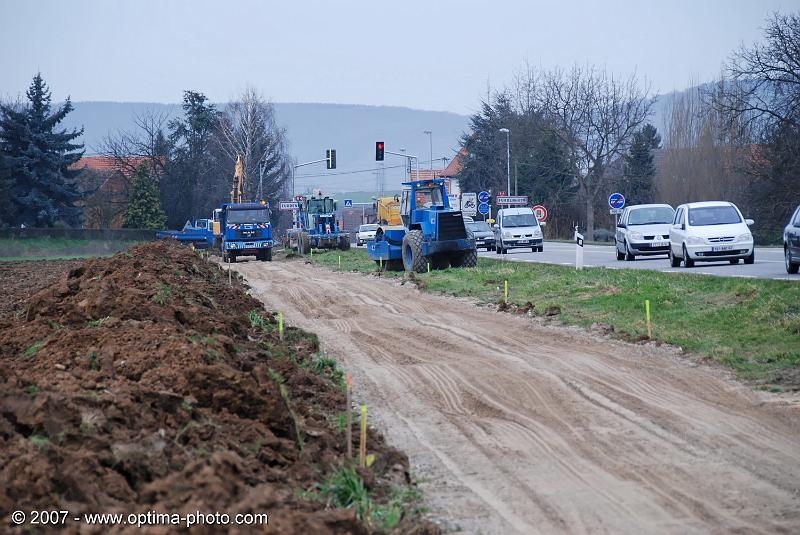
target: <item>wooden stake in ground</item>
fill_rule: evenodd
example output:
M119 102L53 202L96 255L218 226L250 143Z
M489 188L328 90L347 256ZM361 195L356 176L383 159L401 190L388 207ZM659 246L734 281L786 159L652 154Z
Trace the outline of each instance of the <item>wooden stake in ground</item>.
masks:
M278 312L279 333L279 337L282 341L284 337L284 320L282 311Z
M232 280L231 265L231 261L229 256L228 261L228 266L229 282L229 286L232 286Z
M366 468L366 451L367 429L367 407L365 404L361 406L361 427L360 440L359 463L359 467Z
M345 379L346 381L346 448L348 461L352 459L352 409L351 400L352 378L351 373L346 373Z
M649 300L645 300L646 315L646 319L648 338L652 338L652 331L650 315L650 302Z

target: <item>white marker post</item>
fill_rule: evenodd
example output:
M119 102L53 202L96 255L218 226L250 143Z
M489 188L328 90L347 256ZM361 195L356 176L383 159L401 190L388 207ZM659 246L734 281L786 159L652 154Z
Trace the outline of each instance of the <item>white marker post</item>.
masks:
M584 240L584 236L579 233L576 225L575 231L576 253L576 270L583 270L583 256Z

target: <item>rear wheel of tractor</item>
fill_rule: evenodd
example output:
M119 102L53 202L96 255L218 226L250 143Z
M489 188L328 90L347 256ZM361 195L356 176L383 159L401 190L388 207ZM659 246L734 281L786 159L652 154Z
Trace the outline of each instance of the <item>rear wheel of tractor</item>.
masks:
M422 253L422 231L414 229L407 232L402 241L402 258L405 271L412 271L418 273L422 273L426 271L427 267L427 260Z
M454 254L450 259L451 266L456 267L467 267L465 268L475 267L477 263L477 249L470 249L468 250Z

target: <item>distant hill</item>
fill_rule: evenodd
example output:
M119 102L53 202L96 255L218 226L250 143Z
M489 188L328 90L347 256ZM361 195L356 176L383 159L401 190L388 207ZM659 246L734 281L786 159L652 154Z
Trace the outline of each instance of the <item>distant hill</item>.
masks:
M376 141L385 141L387 150L398 151L403 148L427 161L430 153L428 138L422 130L432 130L434 158L453 157L458 146L459 137L467 129L468 117L447 112L433 112L400 107L301 103L275 103L278 123L287 130L291 154L299 163L324 158L326 148L337 149L337 170L327 172L323 163L300 168L297 174L297 187L299 191L319 187L328 192L355 191L374 191L376 183L374 153ZM151 109L173 117L181 114L180 104L93 102L74 102L75 111L67 116L66 127L85 127L83 141L89 154L96 153L105 137L110 133L132 128L135 114ZM397 190L404 175L404 159L386 155L385 185L388 190ZM441 167L441 162L435 162L434 167ZM420 165L427 167L427 162Z

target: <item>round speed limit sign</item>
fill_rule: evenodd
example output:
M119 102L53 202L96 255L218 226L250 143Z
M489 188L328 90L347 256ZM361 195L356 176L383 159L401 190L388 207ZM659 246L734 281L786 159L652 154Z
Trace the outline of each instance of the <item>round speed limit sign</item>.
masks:
M538 221L543 222L541 221L546 221L548 216L548 212L546 208L542 205L535 205L532 209L534 214Z

